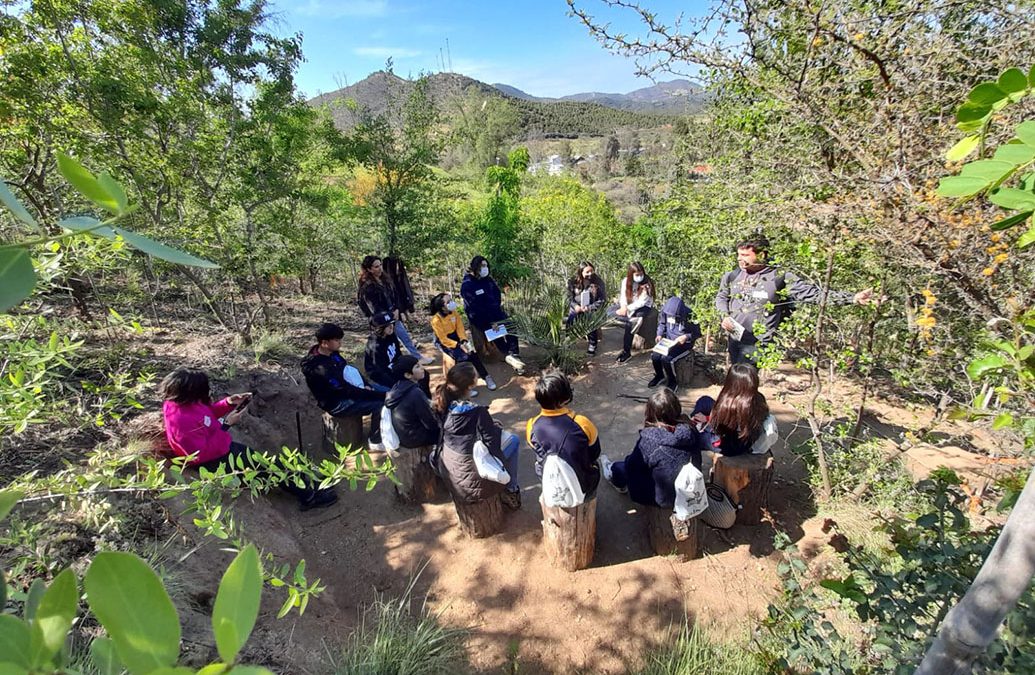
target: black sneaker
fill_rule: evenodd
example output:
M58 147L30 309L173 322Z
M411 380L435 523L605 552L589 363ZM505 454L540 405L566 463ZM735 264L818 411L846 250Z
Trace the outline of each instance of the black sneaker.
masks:
M590 344L587 349L586 353L591 356L595 355L597 350L597 345L595 344Z
M618 363L624 363L631 358L631 353L623 351L617 356L616 361Z
M648 386L649 388L653 388L659 385L665 378L663 375L656 375L649 381Z
M332 489L325 489L321 490L317 490L308 498L300 501L299 507L301 511L306 511L316 508L324 508L332 505L337 502L339 498L336 492Z
M521 509L521 496L520 491L511 492L506 490L501 496L501 500L504 506L511 510L515 511Z

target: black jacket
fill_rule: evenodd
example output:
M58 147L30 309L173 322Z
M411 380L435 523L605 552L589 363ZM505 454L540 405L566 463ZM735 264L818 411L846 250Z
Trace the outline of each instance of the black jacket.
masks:
M399 438L401 446L409 448L417 448L425 446L438 446L441 432L439 422L431 407L429 399L415 382L405 379L397 382L387 394L385 404L391 412L393 425Z
M598 275L594 273L588 280L584 281L585 288L580 288L577 282L581 281L574 278L569 280L567 288L568 294L569 307L570 311L575 311L576 308L581 307L581 297L582 291L588 289L590 292L590 303L587 307L588 311L594 311L602 307L607 300L607 294L605 282Z
M698 432L688 425L680 423L673 431L653 426L642 429L633 452L625 458L625 469L630 497L638 503L670 509L674 507L675 492L674 483L684 465L691 462L699 469L703 466Z
M473 449L476 440L482 440L492 455L503 461L501 442L502 430L495 425L486 406L478 406L465 401L455 402L443 421L442 447L439 456L439 475L443 476L450 491L458 501L465 503L476 503L492 497L505 489L505 485L479 477L473 457Z
M461 284L460 293L464 303L465 312L471 325L484 332L493 325L506 319L507 315L502 308L502 295L499 287L492 277L475 277L470 273L466 273Z
M391 364L401 352L398 338L393 334L385 336L370 335L366 346L364 362L364 368L368 377L375 382L386 387L392 387L397 380L391 370Z
M394 290L389 280L385 279L383 283L368 281L359 288L357 302L362 313L368 318L376 313L393 313L397 308L397 302Z
M320 408L324 410L334 410L342 401L349 400L355 401L364 400L383 400L385 395L375 391L355 386L347 381L344 376L344 368L349 365L345 358L338 352L326 356L318 352L318 345L314 345L300 364L308 386L316 399Z

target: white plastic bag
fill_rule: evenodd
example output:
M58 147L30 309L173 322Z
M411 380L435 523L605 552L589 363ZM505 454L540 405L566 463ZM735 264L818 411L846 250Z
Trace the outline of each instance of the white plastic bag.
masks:
M779 438L779 433L777 423L775 417L770 414L765 419L763 423L763 431L752 447L752 454L763 454L770 450L775 444Z
M675 496L674 511L676 516L681 520L687 520L698 515L708 508L708 497L702 472L691 463L687 463L680 471L675 481Z
M570 508L582 504L585 499L585 495L581 487L577 476L571 466L557 455L551 454L544 460L542 478L543 501L546 506Z
M382 407L380 422L381 438L382 442L386 449L391 450L396 450L400 447L401 443L393 424L391 410L386 406Z
M473 449L473 457L478 474L481 478L506 485L510 481L510 475L504 467L500 459L491 454L488 447L480 440L475 442Z

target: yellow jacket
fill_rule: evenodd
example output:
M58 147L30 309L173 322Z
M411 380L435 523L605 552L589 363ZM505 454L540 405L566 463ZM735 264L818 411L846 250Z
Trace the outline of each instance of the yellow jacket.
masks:
M439 313L433 315L430 322L436 338L442 345L448 349L452 349L458 346L462 342L467 341L467 337L463 323L457 312L454 311L444 316Z

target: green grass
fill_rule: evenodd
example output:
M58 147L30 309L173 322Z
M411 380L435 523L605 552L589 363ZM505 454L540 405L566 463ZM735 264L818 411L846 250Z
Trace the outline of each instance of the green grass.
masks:
M714 641L701 629L686 621L678 632L673 631L670 644L648 654L645 665L641 669L633 672L639 675L760 675L764 672L756 657L747 648L735 643L722 643Z
M425 675L463 671L464 643L467 630L442 626L437 616L428 609L426 597L415 610L412 595L419 572L408 585L401 597L389 600L379 594L370 606L365 609L361 626L348 640L334 669L336 675Z

